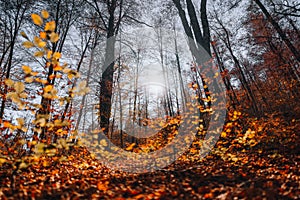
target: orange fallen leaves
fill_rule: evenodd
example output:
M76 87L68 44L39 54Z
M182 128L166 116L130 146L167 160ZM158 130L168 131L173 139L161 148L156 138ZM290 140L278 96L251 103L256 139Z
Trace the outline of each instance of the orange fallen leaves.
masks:
M108 187L109 182L107 181L104 182L100 181L97 183L97 189L100 190L105 191L109 188Z

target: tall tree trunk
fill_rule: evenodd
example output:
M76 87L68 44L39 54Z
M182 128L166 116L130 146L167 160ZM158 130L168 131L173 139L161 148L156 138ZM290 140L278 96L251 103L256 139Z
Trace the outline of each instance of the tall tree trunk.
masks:
M206 10L206 0L201 0L201 20L203 28L202 32L197 17L194 6L191 0L186 0L188 12L189 17L192 28L192 30L186 16L186 14L179 0L172 0L177 9L182 23L186 34L188 37L188 41L189 47L192 53L196 60L196 63L200 66L204 64L209 61L211 56L210 45L210 33L208 25ZM202 74L200 76L202 80L201 80L204 87L205 95L207 99L211 99L210 90L207 86L207 81ZM208 107L211 107L211 101L208 102ZM207 69L210 70L212 69ZM205 72L208 73L210 72ZM217 84L212 84L215 85Z
M107 42L106 45L106 55L105 57L104 68L106 68L102 74L100 86L101 91L100 92L100 126L106 135L108 135L109 127L109 121L111 114L111 108L112 104L111 100L112 98L113 84L113 79L115 60L114 62L115 44L115 39L114 37L110 37Z

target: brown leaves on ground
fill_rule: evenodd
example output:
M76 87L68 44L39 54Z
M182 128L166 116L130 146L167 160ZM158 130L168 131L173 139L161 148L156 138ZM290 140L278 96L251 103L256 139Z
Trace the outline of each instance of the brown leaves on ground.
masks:
M1 199L121 199L300 199L300 176L299 134L300 128L296 119L286 122L281 119L270 118L249 123L245 131L252 130L254 135L246 138L246 144L239 143L239 135L232 136L234 131L226 133L227 137L220 140L215 150L204 159L196 160L180 159L167 168L152 173L138 174L129 174L108 169L90 156L84 148L74 147L63 159L52 156L41 156L37 162L29 166L20 167L20 162L17 170L4 163L0 170L0 193ZM247 142L254 138L259 139L256 145ZM193 154L188 152L186 157L190 158L188 154ZM229 140L233 146L228 145Z

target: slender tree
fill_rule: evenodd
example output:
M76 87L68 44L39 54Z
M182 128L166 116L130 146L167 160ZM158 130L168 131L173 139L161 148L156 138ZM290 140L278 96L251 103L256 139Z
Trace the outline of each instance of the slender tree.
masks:
M2 33L0 37L2 42L1 45L0 68L3 74L0 78L3 84L3 79L8 79L11 75L11 69L12 69L15 52L15 48L17 43L17 37L19 34L21 26L22 26L26 16L25 15L28 10L32 4L32 1L28 0L24 1L8 1L4 0L6 1L1 1L0 6L0 17L1 31ZM0 119L2 120L3 118L6 100L7 88L5 84L3 91L1 91L2 95L0 111Z
M192 53L195 58L198 65L202 65L209 61L211 53L210 46L210 30L208 24L206 5L207 1L205 0L201 0L201 6L200 10L201 14L200 19L201 19L202 29L201 28L193 2L190 0L186 0L187 9L189 18L188 19L184 8L179 0L173 0L173 4L174 3L178 11L185 32L187 36L190 49ZM204 87L205 95L207 99L211 99L210 92L208 87L204 76L200 73L201 80ZM208 107L211 107L211 101L208 102Z
M101 128L107 136L109 130L112 102L114 75L115 58L114 57L115 53L115 49L116 37L118 34L121 24L124 19L134 19L133 14L134 13L130 11L134 8L134 2L132 1L115 0L107 1L87 0L87 2L95 11L101 22L99 26L102 30L106 32L106 38L105 55L104 62L102 68L102 74L100 80L100 91L99 106L100 104L99 113L100 113L99 122Z

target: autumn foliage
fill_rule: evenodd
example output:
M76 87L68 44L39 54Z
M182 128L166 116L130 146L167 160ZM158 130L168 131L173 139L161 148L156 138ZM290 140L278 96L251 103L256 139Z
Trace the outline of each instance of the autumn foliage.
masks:
M77 97L86 95L90 91L85 80L80 79L79 71L62 62L63 54L54 48L60 39L56 22L51 20L48 12L44 10L40 13L31 15L32 23L40 29L34 36L21 32L24 48L32 53L36 59L44 64L45 72L37 71L34 66L21 65L22 78L15 80L6 77L0 84L6 90L1 90L1 98L17 112L30 112L33 117L29 120L21 116L15 120L0 119L0 198L7 199L204 199L232 199L237 198L260 199L295 199L300 196L299 185L299 117L300 108L299 101L299 74L296 61L285 46L272 37L274 30L270 27L262 15L252 15L249 21L252 37L249 41L264 50L253 56L262 57L259 62L249 66L248 88L240 86L227 90L227 94L235 94L235 102L228 98L226 119L218 141L205 158L199 157L206 144L203 139L206 133L204 122L213 123L213 119L207 120L199 120L199 116L189 123L197 126L195 137L189 149L168 167L149 173L132 174L108 168L97 160L94 153L90 152L80 137L80 131L76 128L72 105ZM109 137L114 144L129 152L140 153L149 153L162 149L180 134L178 130L183 120L180 113L155 122L158 128L155 136L145 139L137 139L120 130L114 130ZM189 84L196 100L211 101L201 97L201 85L195 81ZM221 73L222 78L239 77L241 72L237 70L226 70ZM204 113L207 119L214 112L208 106ZM86 133L95 136L102 130L96 129ZM102 141L98 141L97 145L104 149L108 144ZM192 68L190 76L198 77L197 72ZM293 30L286 30L292 38L295 34ZM295 45L299 47L299 41L295 40ZM204 111L202 106L194 108ZM255 97L251 100L249 92Z

